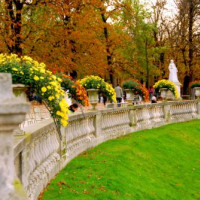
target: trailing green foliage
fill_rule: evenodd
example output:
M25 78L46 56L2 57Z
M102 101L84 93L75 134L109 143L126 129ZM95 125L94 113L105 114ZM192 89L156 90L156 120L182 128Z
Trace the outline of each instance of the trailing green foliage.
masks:
M159 91L161 88L166 88L172 92L174 94L175 98L179 98L178 90L177 90L176 86L172 81L163 79L155 83L155 85L153 86L155 90Z
M62 125L65 126L67 125L68 115L67 117L68 109L68 105L64 97L64 92L61 87L61 79L52 74L52 72L47 69L45 63L40 63L27 56L20 57L15 54L9 54L11 55L4 54L0 54L0 72L7 73L11 73L12 77L13 84L23 84L29 88L29 92L33 94L35 93L37 96L41 97L42 100L46 105L51 114L58 126Z
M195 82L191 82L190 85L191 88L198 87L200 87L200 81L193 81Z
M149 99L149 93L146 87L143 86L138 80L134 79L129 79L127 80L122 83L122 87L125 89L129 89L133 90L134 94L138 94L146 101L150 100Z

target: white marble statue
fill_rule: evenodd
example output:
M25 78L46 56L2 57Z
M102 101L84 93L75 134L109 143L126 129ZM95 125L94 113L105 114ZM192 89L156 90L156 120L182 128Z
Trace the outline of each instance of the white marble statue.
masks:
M181 85L181 84L178 79L177 73L178 71L173 60L171 60L169 67L169 72L170 70L169 76L169 80L173 82L176 86L179 96L180 99L181 97L180 89Z
M177 74L178 71L175 65L173 60L171 60L169 67L170 74L169 75L169 80L175 83L179 83L178 77Z

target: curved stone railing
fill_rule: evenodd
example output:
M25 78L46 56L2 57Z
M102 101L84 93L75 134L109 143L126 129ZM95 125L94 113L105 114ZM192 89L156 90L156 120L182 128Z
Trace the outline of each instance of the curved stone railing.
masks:
M194 119L200 119L200 101L181 101L179 102L170 102L155 104L141 105L132 107L111 109L103 110L94 112L90 112L83 114L73 115L69 117L69 123L67 127L62 129L62 142L57 134L54 124L51 120L44 121L36 126L28 127L24 136L15 136L15 161L16 173L23 185L27 193L28 198L32 200L36 200L40 193L46 186L49 181L72 159L82 152L103 142L138 130L147 129L156 127L171 123L191 120Z

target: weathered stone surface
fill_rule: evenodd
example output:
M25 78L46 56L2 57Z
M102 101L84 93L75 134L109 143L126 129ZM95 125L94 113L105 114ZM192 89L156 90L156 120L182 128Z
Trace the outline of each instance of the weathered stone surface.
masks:
M1 96L0 101L1 102L7 101L13 97L12 90L12 86L11 88L12 83L11 74L7 73L0 73L0 98Z
M0 199L2 196L4 200L20 199L21 200L25 198L25 192L21 197L21 193L22 192L18 193L18 188L16 191L15 182L15 174L13 148L13 132L25 118L25 115L29 108L29 105L25 103L16 103L15 100L16 100L12 92L11 82L11 75L6 73L0 73Z
M15 145L13 153L13 132L24 119L29 107L28 103L17 101L12 93L11 78L10 74L0 74L0 200L2 196L4 200L21 200L26 199L26 193L29 200L36 200L39 194L53 177L71 160L80 153L105 141L139 130L157 127L165 124L190 120L200 118L200 101L186 101L168 102L156 104L140 105L132 107L111 109L94 112L89 112L84 115L76 114L69 118L69 125L61 130L62 136L62 141L58 136L55 126L52 120L48 120L34 126L27 128L25 136L15 136ZM15 174L14 163L16 164L16 172ZM26 192L25 195L24 188Z
M38 124L37 126L27 128L25 136L16 141L15 152L14 157L19 160L18 154L21 153L22 174L21 174L23 186L24 186L30 200L36 200L39 194L53 177L71 160L82 152L103 142L135 131L157 127L167 124L181 121L185 121L198 118L200 110L199 103L198 101L178 101L174 102L169 102L154 104L139 105L132 107L111 109L85 113L85 115L75 114L69 118L69 125L61 130L62 136L62 142L59 138L52 120L48 120Z
M197 111L198 117L200 120L200 99L198 99L197 104Z

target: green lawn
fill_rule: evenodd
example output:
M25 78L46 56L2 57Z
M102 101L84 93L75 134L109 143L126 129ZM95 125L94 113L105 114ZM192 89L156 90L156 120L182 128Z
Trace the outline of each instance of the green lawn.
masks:
M85 152L69 163L51 183L43 195L43 200L77 200L134 200L139 199L152 200L156 199L171 200L175 199L180 200L200 199L200 120L189 122L169 125L151 130L147 130L134 133L124 137L106 142L91 150Z

